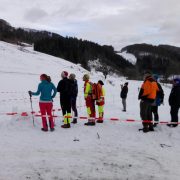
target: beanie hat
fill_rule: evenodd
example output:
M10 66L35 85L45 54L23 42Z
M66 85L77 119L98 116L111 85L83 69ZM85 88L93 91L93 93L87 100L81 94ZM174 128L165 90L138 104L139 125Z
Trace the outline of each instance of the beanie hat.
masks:
M47 75L45 74L41 74L40 77L41 80L47 80Z
M76 75L72 73L69 75L69 79L74 80L75 80L76 76Z
M148 71L144 73L144 79L145 79L152 76L151 72Z
M90 79L90 76L87 74L86 73L83 77L83 81L86 81Z
M102 80L99 80L98 83L103 86L104 84Z
M67 71L63 71L61 74L62 79L63 78L68 77L68 72Z

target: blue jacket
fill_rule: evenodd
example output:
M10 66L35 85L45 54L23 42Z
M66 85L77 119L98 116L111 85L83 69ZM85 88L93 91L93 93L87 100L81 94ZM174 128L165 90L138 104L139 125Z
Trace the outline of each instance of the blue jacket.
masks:
M57 91L56 88L53 83L49 82L45 80L44 80L40 83L39 83L37 92L32 92L32 96L33 95L37 96L40 95L40 101L46 101L44 102L48 101L47 102L53 101L52 100L56 95ZM53 90L53 95L52 93Z

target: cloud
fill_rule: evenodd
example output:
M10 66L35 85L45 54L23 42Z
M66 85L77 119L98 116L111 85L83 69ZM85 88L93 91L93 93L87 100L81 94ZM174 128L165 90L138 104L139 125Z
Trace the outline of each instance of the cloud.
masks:
M31 22L35 22L39 21L44 18L48 16L48 13L45 11L39 8L33 8L29 10L25 13L24 17L26 21L27 20Z
M117 50L124 46L135 43L142 43L165 44L180 45L180 38L179 34L180 30L180 26L179 22L180 16L180 5L179 0L93 0L89 1L79 0L37 0L28 1L16 0L11 1L9 0L0 0L2 10L6 8L8 9L5 11L0 11L0 17L4 18L15 25L40 29L46 28L45 29L57 32L64 35L71 35L101 43L102 44L112 44Z

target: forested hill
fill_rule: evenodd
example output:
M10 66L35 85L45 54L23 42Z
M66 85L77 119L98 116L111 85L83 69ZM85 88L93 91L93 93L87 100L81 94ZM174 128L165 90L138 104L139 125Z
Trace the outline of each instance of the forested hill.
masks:
M93 61L96 61L94 68L101 71L105 74L109 73L109 71L118 73L124 75L132 74L134 70L134 66L122 57L118 55L114 52L114 48L111 46L105 46L107 45L102 46L96 43L85 40L69 37L64 37L57 34L45 31L39 31L30 29L16 28L12 27L9 23L1 19L0 22L0 40L12 43L18 43L23 42L27 43L34 44L34 50L45 53L65 59L69 61L77 64L77 63L81 64L84 68L88 69L92 68Z
M114 52L114 48L111 46L102 46L96 43L84 40L78 40L77 38L65 37L67 38L62 37L52 38L53 37L49 37L38 41L36 41L34 45L34 49L37 51L43 52L49 54L66 59L74 63L80 63L84 68L89 69L91 64L93 64L88 61L96 61L95 68L100 71L106 69L106 71L116 71L122 73L120 74L124 74L129 73L127 72L134 69L133 65L127 61L122 57L118 55Z
M163 45L155 46L147 44L135 44L126 47L121 50L121 52L124 52L125 51L134 55L137 59L136 65L135 65L137 70L140 74L146 69L152 70L152 72L156 73L161 74L167 77L171 75L175 75L180 74L180 48L178 47L171 46L167 45Z
M1 19L0 20L0 40L11 43L19 44L22 42L32 44L34 45L34 50L48 54L65 59L76 64L81 64L85 68L89 70L93 68L104 73L104 76L110 72L115 72L122 75L127 76L130 78L136 78L141 79L144 71L150 70L155 73L168 77L168 76L180 74L180 48L172 46L167 45L163 45L155 46L147 44L136 44L125 47L121 50L121 53L125 51L134 55L137 60L135 65L132 64L123 57L115 52L113 47L106 45L102 46L96 43L90 41L74 38L76 37L64 37L58 34L46 31L39 31L31 29L16 28L12 27L9 23Z

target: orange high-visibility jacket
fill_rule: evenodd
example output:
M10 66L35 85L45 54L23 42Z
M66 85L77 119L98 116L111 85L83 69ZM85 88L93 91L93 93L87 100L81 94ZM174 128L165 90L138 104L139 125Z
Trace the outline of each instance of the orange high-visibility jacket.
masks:
M144 99L151 100L155 100L156 98L157 93L159 90L157 83L158 82L156 82L150 77L146 79L142 85L139 96L139 100L140 99L146 100Z

